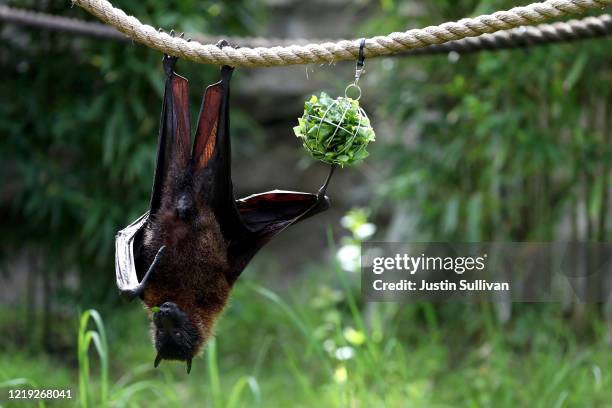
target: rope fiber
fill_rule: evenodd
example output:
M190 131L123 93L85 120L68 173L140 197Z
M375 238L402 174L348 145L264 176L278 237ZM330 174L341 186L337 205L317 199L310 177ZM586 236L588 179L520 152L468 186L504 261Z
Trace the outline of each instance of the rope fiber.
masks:
M234 48L228 47L219 48L211 44L205 45L195 41L189 41L158 31L150 25L143 24L136 18L115 7L108 0L72 0L73 3L81 7L134 40L169 55L175 56L196 62L209 64L252 67L320 63L331 63L342 60L351 60L357 57L359 49L359 40L331 42L281 47ZM579 14L594 8L601 8L612 4L612 0L549 0L495 13L424 28L392 33L386 36L376 36L366 40L365 53L366 58L397 53L428 46L513 28L525 25L531 25L570 14Z
M533 26L523 26L508 30L503 30L490 34L483 34L479 36L452 41L442 44L431 45L397 54L394 56L421 56L454 52L463 54L476 52L485 50L489 51L533 46L603 37L612 34L612 18L608 13L600 16ZM0 5L0 21L42 29L64 32L106 40L125 42L131 42L130 38L110 26L101 23L91 22L61 16L46 14L29 10L22 10ZM256 47L277 46L281 44L307 44L311 42L319 42L323 40L305 39L290 39L247 37L225 37L229 42L242 47ZM197 33L188 33L187 36L201 43L218 43L222 37L205 35Z
M2 5L0 5L0 20L9 23L57 31L62 31L97 38L122 41L129 41L129 38L112 27L104 24L84 21L72 18L64 17L42 13L34 11L18 9Z
M505 30L490 34L484 34L478 37L468 38L463 39L412 50L405 53L398 54L397 56L410 55L424 55L443 54L451 52L456 52L460 54L472 53L485 50L489 51L532 46L588 39L608 36L612 34L612 17L608 13L595 17L589 17L579 20L572 20L565 22L558 22L551 24L543 24L535 26L523 26L509 30Z

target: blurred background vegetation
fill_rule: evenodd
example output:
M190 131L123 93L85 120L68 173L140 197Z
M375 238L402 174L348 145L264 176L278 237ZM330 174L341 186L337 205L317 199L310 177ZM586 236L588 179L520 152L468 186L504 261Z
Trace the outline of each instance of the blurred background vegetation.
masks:
M47 406L265 406L600 407L612 405L611 321L608 304L588 306L570 301L558 304L366 304L360 299L357 257L360 240L417 241L611 241L612 60L610 39L472 55L392 58L366 61L362 100L377 130L377 141L363 166L343 170L330 189L335 211L296 227L260 253L238 283L216 337L186 377L183 365L166 363L155 371L146 318L139 305L120 303L114 284L113 234L145 211L148 203L163 82L159 53L142 47L0 24L0 265L0 377L2 406L28 406L29 402L8 401L8 388L71 388L72 401L46 401ZM530 3L504 0L311 2L291 1L113 1L115 5L153 25L183 31L235 36L258 35L325 37L355 37L434 24ZM308 158L290 131L308 94L321 90L337 95L352 78L352 62L326 66L237 70L233 84L232 130L238 195L277 188L314 191L326 171ZM180 61L177 69L190 80L194 112L205 85L216 80L216 68ZM9 1L8 5L90 20L91 16L66 1ZM99 310L88 324L89 308Z

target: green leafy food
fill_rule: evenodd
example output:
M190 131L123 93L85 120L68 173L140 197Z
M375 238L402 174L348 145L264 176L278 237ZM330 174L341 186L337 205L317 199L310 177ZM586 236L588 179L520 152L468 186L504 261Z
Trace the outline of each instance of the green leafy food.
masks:
M156 313L160 311L160 307L156 306L155 306L151 308L151 311L154 313Z
M367 145L375 139L375 133L368 118L360 107L358 101L350 98L342 97L332 99L324 92L318 98L314 95L305 103L303 116L298 119L298 125L293 128L296 136L302 140L304 146L315 159L340 166L351 165L366 158L369 154L366 149Z

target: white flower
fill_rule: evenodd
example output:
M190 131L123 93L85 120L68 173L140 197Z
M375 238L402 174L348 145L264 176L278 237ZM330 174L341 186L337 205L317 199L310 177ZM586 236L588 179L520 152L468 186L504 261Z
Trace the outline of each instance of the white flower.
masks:
M350 244L342 247L338 250L336 256L342 267L345 271L353 272L357 271L360 267L360 248L358 245Z
M348 360L354 357L354 350L352 347L348 346L343 346L345 347L341 347L336 350L335 355L336 359L343 361Z
M372 223L366 223L361 225L356 229L354 233L357 239L364 240L372 236L376 231L376 226Z
M353 222L352 218L346 215L342 217L340 221L341 226L347 229L350 229L353 224Z

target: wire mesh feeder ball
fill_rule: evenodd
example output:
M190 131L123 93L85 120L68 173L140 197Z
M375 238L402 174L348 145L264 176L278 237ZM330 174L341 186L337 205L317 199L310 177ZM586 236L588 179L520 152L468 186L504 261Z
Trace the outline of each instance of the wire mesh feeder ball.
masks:
M365 112L359 105L360 89L355 86L359 93L354 99L346 95L354 85L350 84L345 92L345 96L333 99L323 92L318 97L314 95L305 102L303 115L298 120L298 126L294 127L295 135L302 140L304 146L315 159L334 165L343 167L361 161L369 155L366 148L369 143L375 140L375 133Z

